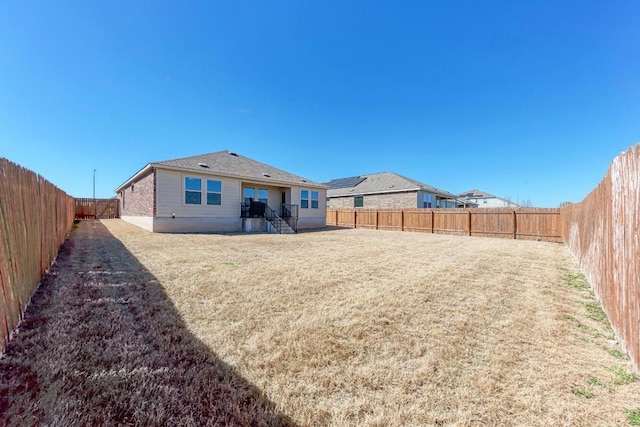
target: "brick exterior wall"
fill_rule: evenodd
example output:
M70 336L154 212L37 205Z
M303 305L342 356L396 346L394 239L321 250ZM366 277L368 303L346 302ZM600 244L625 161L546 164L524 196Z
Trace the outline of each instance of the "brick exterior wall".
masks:
M423 207L418 205L418 195L417 191L412 191L410 192L405 192L381 194L363 195L363 208L377 208L381 209L390 208L412 208ZM354 208L354 196L345 196L343 197L331 197L329 203L329 207L334 208Z
M155 214L155 170L152 170L151 172L128 186L118 194L121 208L121 216L132 216L153 217Z

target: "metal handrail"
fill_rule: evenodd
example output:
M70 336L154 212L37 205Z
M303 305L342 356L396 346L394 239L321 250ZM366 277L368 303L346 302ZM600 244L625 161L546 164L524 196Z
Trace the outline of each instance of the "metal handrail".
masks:
M298 205L286 204L282 203L282 219L289 224L290 227L297 233L298 209Z
M265 219L271 223L281 235L282 232L282 223L283 219L272 209L267 205L265 205Z

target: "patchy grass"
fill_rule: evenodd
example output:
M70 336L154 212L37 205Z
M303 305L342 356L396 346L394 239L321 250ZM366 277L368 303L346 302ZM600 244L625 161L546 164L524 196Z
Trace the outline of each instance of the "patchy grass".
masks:
M222 416L226 425L318 425L322 426L469 425L621 425L629 421L623 408L636 407L640 388L637 381L609 385L613 357L608 351L603 322L591 318L585 303L585 286L574 264L563 244L360 230L334 230L294 235L186 235L152 234L118 220L101 221L118 240L90 260L113 274L93 276L83 281L74 276L65 278L76 285L62 286L49 296L54 300L63 298L72 290L94 289L51 308L41 327L67 337L60 345L49 333L17 334L16 345L21 351L6 359L38 373L38 392L31 395L15 384L6 406L12 414L29 414L51 424L67 416L90 423L207 425ZM89 234L85 247L89 255L97 239ZM47 346L33 344L45 339Z
M589 318L598 322L602 322L609 326L609 321L607 316L601 306L599 302L595 301L587 301L584 305L587 310Z
M616 358L621 359L627 359L627 356L619 350L614 348L607 349L610 354Z
M591 291L591 287L585 277L582 273L567 273L566 276L567 280L567 284L575 289L582 291Z
M597 395L582 388L573 388L572 390L573 394L579 397L582 397L586 399L591 399L597 397Z
M624 409L624 411L627 415L629 424L635 426L640 426L640 407L636 407L638 408L630 409Z
M587 382L588 384L597 386L604 387L605 385L604 383L597 378L593 377L589 377L587 380Z
M629 384L633 382L637 379L636 375L619 366L614 366L609 369L614 375L613 383L617 385L624 385Z

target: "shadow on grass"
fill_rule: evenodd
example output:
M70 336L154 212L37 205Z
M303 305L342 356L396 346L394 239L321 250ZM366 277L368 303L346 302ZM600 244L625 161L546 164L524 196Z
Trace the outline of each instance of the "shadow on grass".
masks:
M202 426L209 425L232 426L294 426L293 421L280 413L264 395L190 333L173 305L154 276L98 221L82 221L62 248L56 262L34 296L18 332L0 359L0 425L89 425Z

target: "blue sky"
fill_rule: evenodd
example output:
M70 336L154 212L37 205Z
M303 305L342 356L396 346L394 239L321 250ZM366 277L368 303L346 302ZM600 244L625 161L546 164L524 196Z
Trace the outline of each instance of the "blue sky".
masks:
M113 190L147 163L227 149L317 181L389 170L455 193L475 188L517 200L529 199L535 206L554 207L564 200L579 201L598 184L614 157L640 140L640 2L634 1L293 1L129 2L4 1L0 3L0 155L37 172L75 197L91 197L93 171L95 167L97 197L113 197Z

